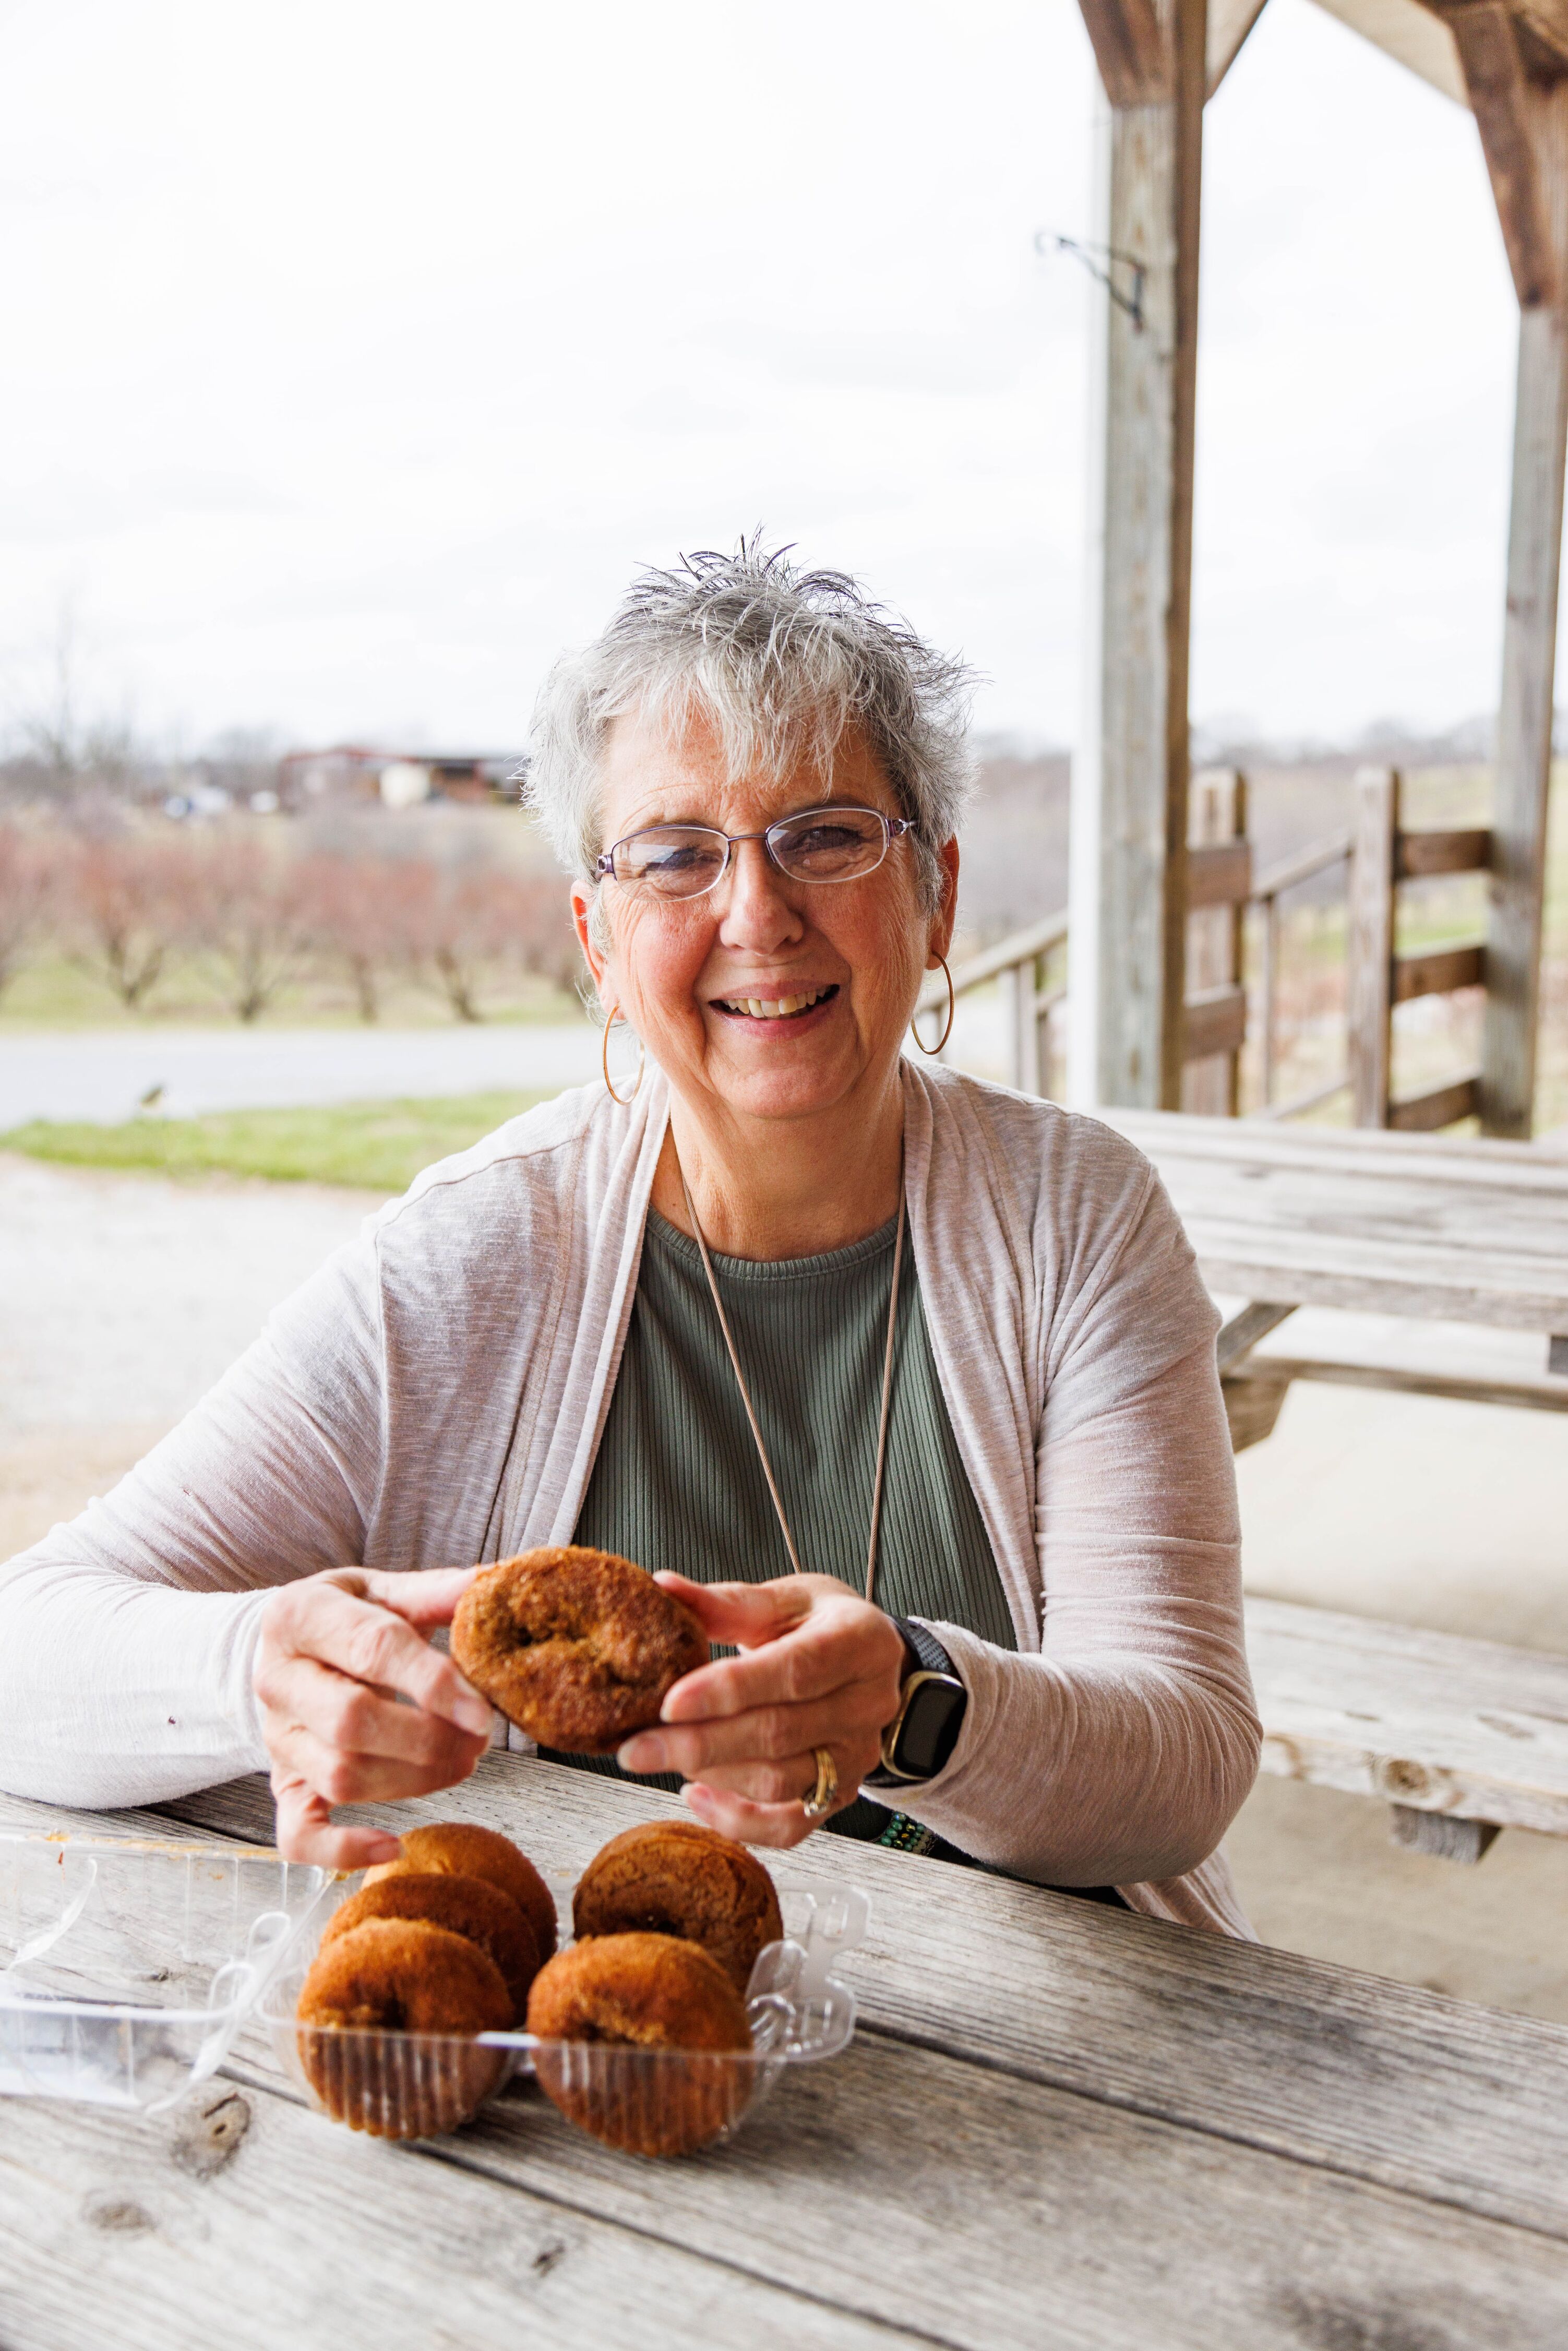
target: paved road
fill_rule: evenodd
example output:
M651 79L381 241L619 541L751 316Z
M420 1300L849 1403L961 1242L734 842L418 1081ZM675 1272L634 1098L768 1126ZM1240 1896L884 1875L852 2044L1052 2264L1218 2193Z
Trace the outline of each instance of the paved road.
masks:
M0 1040L0 1133L35 1118L112 1123L131 1116L149 1088L164 1087L160 1111L176 1116L212 1111L507 1090L550 1092L588 1081L599 1068L600 1034L584 1022L557 1026L507 1025L426 1029L213 1030L141 1029L34 1035Z
M0 1133L34 1119L112 1123L130 1117L151 1087L165 1089L157 1107L163 1115L508 1090L548 1092L591 1081L600 1067L600 1033L586 1021L561 1025L503 1025L415 1029L129 1029L30 1035L0 1039ZM1001 1075L1001 1023L998 1007L988 1001L961 1007L952 1058L985 1077ZM631 1068L630 1050L612 1043L612 1067Z

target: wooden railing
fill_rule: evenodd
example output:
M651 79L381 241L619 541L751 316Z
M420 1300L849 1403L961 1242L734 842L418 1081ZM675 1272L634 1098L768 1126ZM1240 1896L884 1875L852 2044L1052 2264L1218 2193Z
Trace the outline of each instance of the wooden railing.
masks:
M954 998L957 999L994 982L1000 983L1007 1044L1007 1082L1021 1092L1040 1095L1048 1090L1052 1054L1050 1029L1053 1014L1066 1000L1065 975L1052 982L1050 967L1068 937L1068 914L1064 910L1015 934L952 969ZM939 973L925 982L916 1008L916 1019L932 1040L939 1035L948 1009L946 983Z
M1187 852L1188 972L1186 1008L1184 1108L1235 1114L1239 1107L1239 1059L1249 1019L1241 927L1249 915L1260 922L1256 1009L1262 1102L1249 1115L1274 1120L1298 1116L1347 1091L1354 1092L1355 1123L1417 1130L1439 1127L1475 1112L1479 1077L1468 1071L1418 1097L1396 1101L1391 1092L1392 1013L1396 1004L1485 983L1485 950L1479 942L1467 940L1414 955L1395 952L1398 885L1407 881L1488 870L1492 835L1484 829L1407 831L1400 823L1401 777L1393 769L1364 769L1356 778L1356 821L1352 831L1331 835L1255 875L1246 830L1247 778L1229 770L1194 776L1194 834ZM1347 874L1347 1066L1332 1079L1279 1101L1281 898L1289 892L1342 867ZM956 998L999 982L1004 1002L1007 1082L1030 1094L1048 1092L1054 1052L1051 1022L1067 999L1065 910L1009 936L953 969ZM928 1040L938 1034L946 1012L946 987L939 973L924 986L915 1016Z
M1262 1102L1252 1115L1277 1120L1300 1115L1347 1090L1351 1081L1348 1071L1282 1102L1276 1101L1279 1069L1280 898L1288 892L1350 862L1354 837L1348 831L1329 837L1283 860L1260 876L1248 904L1261 914L1260 994L1260 1028Z
M1479 1109L1480 1072L1469 1071L1421 1095L1396 1100L1392 1092L1393 1011L1396 1004L1485 984L1485 946L1481 941L1462 941L1421 953L1400 955L1396 949L1398 889L1403 882L1488 871L1492 860L1492 835L1488 830L1405 831L1401 823L1402 778L1392 768L1368 768L1359 773L1350 895L1350 930L1347 949L1348 1024L1354 1123L1427 1132L1471 1115Z

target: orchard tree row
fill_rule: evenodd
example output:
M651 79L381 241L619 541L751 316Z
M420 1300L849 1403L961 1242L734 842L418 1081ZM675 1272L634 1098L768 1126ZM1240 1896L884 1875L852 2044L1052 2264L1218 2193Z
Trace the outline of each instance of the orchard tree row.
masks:
M571 987L580 967L560 879L525 873L475 858L444 860L423 853L380 854L299 846L264 822L173 831L126 824L84 829L0 823L0 991L37 955L62 955L101 982L130 1011L143 1008L156 986L183 958L198 958L239 1020L253 1023L287 985L334 971L349 981L361 1019L374 1022L388 982L408 978L438 991L460 1021L480 1020L485 992L524 972Z

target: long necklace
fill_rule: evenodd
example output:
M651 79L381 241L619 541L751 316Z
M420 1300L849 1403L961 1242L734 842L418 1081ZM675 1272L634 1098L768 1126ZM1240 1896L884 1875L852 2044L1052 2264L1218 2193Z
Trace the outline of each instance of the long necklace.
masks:
M865 1577L865 1598L869 1604L874 1597L900 1281L906 1216L901 1153L898 1217L886 1336ZM681 1173L686 1211L696 1239L728 1355L791 1564L796 1574L804 1573L732 1335L709 1252L683 1166Z

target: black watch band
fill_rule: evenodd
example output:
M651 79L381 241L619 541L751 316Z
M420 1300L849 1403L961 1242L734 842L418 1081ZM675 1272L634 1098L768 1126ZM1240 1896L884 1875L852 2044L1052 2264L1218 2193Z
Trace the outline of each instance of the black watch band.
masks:
M950 1655L928 1626L918 1621L899 1617L894 1619L915 1662L911 1669L939 1673L953 1678L958 1678Z
M954 1751L967 1709L968 1694L946 1649L928 1627L916 1620L896 1619L908 1656L915 1663L902 1683L900 1711L883 1741L883 1761L862 1783L868 1787L885 1789L930 1779L946 1767Z

